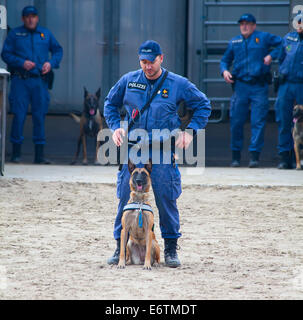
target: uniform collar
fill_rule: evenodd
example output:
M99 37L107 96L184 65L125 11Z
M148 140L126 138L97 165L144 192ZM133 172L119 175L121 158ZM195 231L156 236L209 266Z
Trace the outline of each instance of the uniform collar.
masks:
M37 33L42 33L42 30L40 26L39 27L39 23L36 28L37 29L31 30L27 29L23 24L22 28L25 32L29 32L30 34L30 32Z
M297 31L296 34L297 32L296 36L298 40L298 41L302 41L303 39L303 34L301 33L300 35Z
M166 70L165 68L161 67L162 72L159 78L156 79L155 83L157 83L163 76ZM145 74L141 68L142 77L146 80L144 81L148 82L149 80L145 75Z
M254 30L252 34L246 38L241 34L241 35L244 41L245 40L250 41L248 40L253 39L256 33L256 30Z

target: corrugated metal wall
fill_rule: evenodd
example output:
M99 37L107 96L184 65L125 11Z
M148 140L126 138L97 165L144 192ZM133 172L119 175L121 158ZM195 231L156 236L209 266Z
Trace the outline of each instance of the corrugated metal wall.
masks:
M21 25L21 10L25 5L32 4L39 8L40 24L50 29L64 49L64 56L60 69L55 71L55 83L51 95L51 101L50 112L67 112L71 110L82 110L83 86L86 86L89 91L96 91L100 86L102 90L102 100L108 91L121 75L131 70L139 68L137 49L144 40L151 39L157 40L161 45L165 54L165 61L164 66L170 70L184 75L185 61L185 46L186 0L122 0L42 0L38 1L18 0L7 0L6 4L8 13L8 23L11 28Z
M205 4L233 3L239 1L191 0L41 0L0 0L6 4L8 15L8 23L11 28L21 25L21 9L30 3L38 7L41 25L50 29L64 48L64 57L60 69L55 71L55 83L51 95L51 101L50 112L68 112L72 110L81 110L83 98L83 85L90 91L95 91L101 86L103 99L110 88L123 73L139 68L137 49L141 42L147 39L156 39L161 45L165 54L164 66L172 71L188 77L211 97L219 93L223 96L231 96L230 88L222 82L212 83L206 87L204 78L220 78L218 63L204 64L206 45L210 48L224 50L227 40L239 33L238 25L223 25L209 24L205 26L206 21L236 21L242 12L249 11L256 15L258 21L288 21L289 7L272 5L273 6L256 5L247 7L246 4L254 1L240 1L244 5L220 7L215 5L208 6L207 12ZM272 32L283 36L288 30L288 26L262 26L258 29ZM224 41L211 47L205 44L204 40L211 41ZM221 53L211 57L216 60L221 59ZM206 34L207 39L202 36Z
M250 12L256 17L257 23L257 30L268 32L278 35L282 37L289 31L289 1L277 0L279 1L242 1L238 0L230 1L218 1L210 0L208 1L203 1L203 32L201 36L202 52L200 64L200 80L199 85L202 90L206 92L208 96L212 101L213 107L219 109L222 102L229 106L229 100L232 94L231 86L225 83L219 72L219 63L230 39L240 33L239 26L237 22L240 16L244 13ZM269 96L272 108L275 99L275 95L271 86ZM273 63L273 70L278 68L277 63Z

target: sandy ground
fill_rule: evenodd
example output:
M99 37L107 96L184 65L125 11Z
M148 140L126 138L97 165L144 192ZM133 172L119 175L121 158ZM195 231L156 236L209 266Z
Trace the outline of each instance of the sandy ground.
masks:
M179 242L181 248L178 254L183 265L177 269L170 269L163 265L163 242L160 236L157 210L155 210L155 232L161 248L161 265L151 271L142 270L142 266L129 266L122 271L106 264L106 260L113 252L115 245L112 236L112 228L117 202L114 184L27 181L20 179L8 179L1 177L0 185L0 299L303 299L303 187L195 186L186 185L178 201L181 217L181 230L183 235Z

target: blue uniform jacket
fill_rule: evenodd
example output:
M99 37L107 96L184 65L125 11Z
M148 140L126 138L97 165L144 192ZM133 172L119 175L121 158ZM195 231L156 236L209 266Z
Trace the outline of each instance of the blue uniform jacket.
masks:
M149 134L149 138L153 129L168 129L171 131L180 127L180 120L177 113L179 102L184 101L187 107L194 111L192 119L187 127L195 130L199 129L203 129L206 125L211 112L211 107L210 102L204 94L198 90L196 86L187 79L171 72L169 72L167 77L158 93L151 103L150 107L143 113L140 119L136 122L131 131L136 128L140 128L145 129ZM160 81L166 69L162 68L162 74L152 87L141 69L133 72L130 72L123 76L110 91L105 100L104 111L105 118L110 129L115 130L120 127L120 120L119 107L125 106L127 113L127 120L131 119L132 112L136 109L141 110Z
M251 36L249 36L246 40L241 34L231 39L225 52L221 60L220 67L221 75L225 70L229 70L233 61L233 68L232 73L236 78L248 81L262 76L270 71L270 66L264 65L264 57L270 54L273 59L277 59L279 54L282 38L268 33L255 30ZM270 52L271 47L275 47L276 48Z
M28 72L38 75L41 72L43 64L48 61L53 69L59 68L59 66L63 53L63 49L49 30L38 25L34 31L30 31L23 26L18 27L10 31L4 43L1 55L3 61L7 64L10 71L16 71L23 72L26 70L22 67L26 59L36 63L36 67ZM49 52L51 52L51 59L49 56Z
M279 59L280 65L279 72L284 75L287 76L287 80L297 82L303 82L303 41L301 41L298 33L295 31L289 33L283 38L282 47L280 53Z

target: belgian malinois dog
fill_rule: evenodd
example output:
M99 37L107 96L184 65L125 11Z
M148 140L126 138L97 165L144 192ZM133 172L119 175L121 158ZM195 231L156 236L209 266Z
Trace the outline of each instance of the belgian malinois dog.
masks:
M293 116L294 126L292 134L293 134L294 145L294 149L296 157L296 169L299 170L301 169L301 160L303 160L303 149L302 151L303 145L303 105L295 105L294 109L293 110Z
M77 150L73 160L70 164L75 164L78 158L81 144L83 145L83 165L88 165L87 154L87 137L93 137L96 143L95 164L98 164L97 155L100 143L97 139L98 132L103 129L104 125L104 120L100 113L99 106L99 101L101 93L100 87L95 94L90 94L84 86L84 107L82 113L80 117L70 112L70 114L76 122L80 123L80 133L77 144Z
M124 208L124 212L122 218L122 226L120 248L120 256L117 268L125 268L125 263L130 264L144 264L143 269L150 270L152 265L156 262L158 265L160 262L160 248L153 231L154 221L154 217L148 202L148 195L151 184L150 174L152 169L152 165L151 161L142 168L137 168L129 159L128 168L131 175L130 180L130 190L131 188L130 198L128 205ZM126 207L131 208L126 211ZM129 240L127 240L129 235Z

